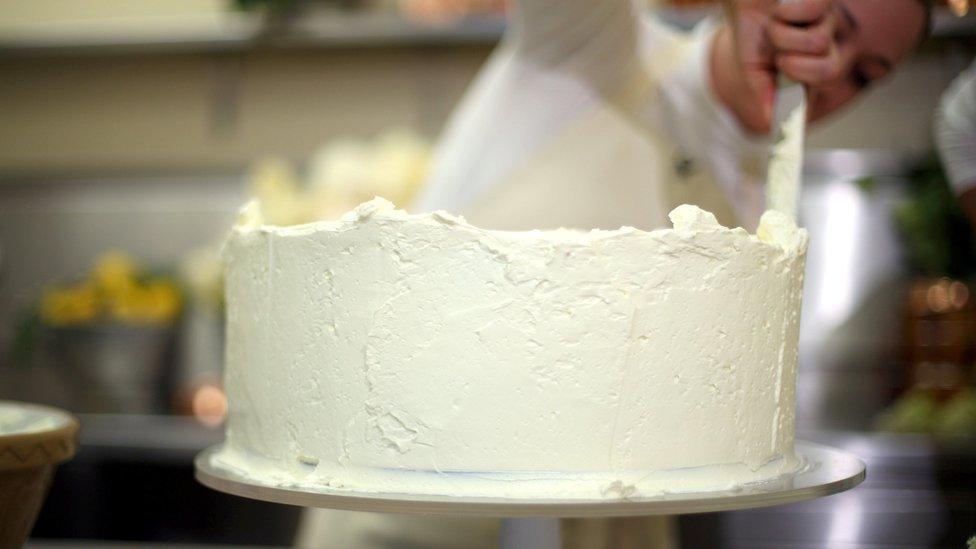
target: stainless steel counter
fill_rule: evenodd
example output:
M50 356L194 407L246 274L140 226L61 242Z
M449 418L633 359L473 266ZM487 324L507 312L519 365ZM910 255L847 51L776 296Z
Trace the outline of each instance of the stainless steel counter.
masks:
M162 416L82 414L78 416L82 426L80 433L80 445L86 454L111 457L117 459L145 460L160 463L189 464L197 453L205 448L223 441L223 427L214 428L205 426L189 417Z
M60 472L36 534L46 539L34 541L29 547L72 547L52 538L114 539L144 542L203 544L207 543L288 544L298 520L299 509L226 496L201 487L192 479L191 458L200 450L222 440L222 430L204 427L186 418L150 416L95 416L82 416L81 453ZM962 547L965 539L976 533L976 442L939 443L923 436L846 432L802 432L798 437L843 448L861 457L868 465L867 481L852 491L812 502L755 510L680 517L679 527L684 547L763 549L841 548L845 549ZM127 547L133 545L105 543L105 547ZM115 513L129 514L128 523ZM88 542L74 546L97 547Z
M158 543L146 542L109 542L94 540L30 540L23 549L213 549L218 547L222 549L245 549L261 547L275 547L269 546L211 544Z
M843 448L860 456L868 465L867 481L849 492L806 503L703 517L690 517L683 521L685 530L711 524L713 547L763 549L841 548L845 549L963 547L966 539L976 533L976 447L972 441L953 443L938 443L925 436L838 432L801 433L800 437Z
M261 502L227 495L202 487L193 477L192 458L202 449L223 440L223 429L208 428L188 418L167 416L81 415L80 447L75 459L64 464L57 472L49 497L34 529L32 543L72 542L76 540L98 540L108 546L141 547L146 543L189 545L218 544L236 546L279 546L291 544L300 514L299 508ZM87 541L81 546L94 547Z

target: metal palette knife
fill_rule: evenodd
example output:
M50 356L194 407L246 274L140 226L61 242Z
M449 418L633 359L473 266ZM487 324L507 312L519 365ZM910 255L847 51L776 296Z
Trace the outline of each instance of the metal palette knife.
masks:
M802 172L804 141L807 113L807 102L805 87L780 74L777 85L772 123L773 143L767 169L767 209L774 209L784 213L796 220ZM780 0L780 4L792 2L797 0Z

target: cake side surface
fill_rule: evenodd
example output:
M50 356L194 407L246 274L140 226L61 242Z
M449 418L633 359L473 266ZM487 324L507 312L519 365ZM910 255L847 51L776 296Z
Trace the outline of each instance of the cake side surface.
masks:
M460 483L480 494L612 496L668 490L724 488L778 474L796 465L792 458L796 349L806 234L774 212L766 213L757 235L719 226L708 213L688 205L671 212L675 228L659 230L493 232L479 229L444 213L409 215L375 199L340 220L293 227L266 227L252 214L236 227L226 245L227 339L225 382L230 409L223 463L275 480L367 490L454 493Z

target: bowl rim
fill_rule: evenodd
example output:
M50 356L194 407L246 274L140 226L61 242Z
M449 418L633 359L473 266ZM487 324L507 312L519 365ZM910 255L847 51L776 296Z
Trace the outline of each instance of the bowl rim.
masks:
M0 471L16 470L57 464L67 460L74 456L78 445L77 441L80 423L76 417L67 411L55 407L12 400L0 400L0 406L14 406L28 409L48 415L56 416L62 421L50 428L29 432L13 433L6 435L0 434Z

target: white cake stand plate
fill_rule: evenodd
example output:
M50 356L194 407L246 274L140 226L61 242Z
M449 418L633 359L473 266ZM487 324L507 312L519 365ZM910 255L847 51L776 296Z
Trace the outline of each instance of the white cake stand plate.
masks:
M862 461L850 453L815 443L797 441L794 448L804 464L797 472L760 483L751 484L734 491L663 494L651 497L638 497L627 499L536 499L477 497L377 492L284 486L256 482L232 470L214 466L210 458L220 447L215 446L201 452L195 459L196 477L199 482L218 491L254 499L299 506L385 513L498 517L617 517L655 515L672 515L736 510L793 503L827 496L853 488L865 479L866 469ZM555 521L509 521L501 527L503 536L542 541L541 537L553 541L542 545L558 546L558 529L553 532ZM509 540L514 547L518 540Z

